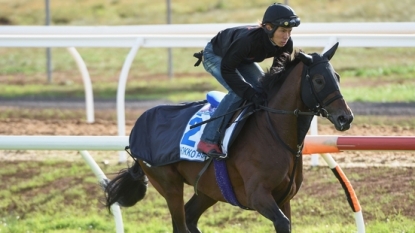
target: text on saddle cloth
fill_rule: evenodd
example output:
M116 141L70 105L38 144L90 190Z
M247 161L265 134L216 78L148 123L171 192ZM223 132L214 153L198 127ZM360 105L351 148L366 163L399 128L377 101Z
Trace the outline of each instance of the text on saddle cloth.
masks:
M181 140L180 141L180 156L181 160L201 161L205 161L206 157L201 153L197 151L197 145L200 140L202 134L206 124L203 124L197 127L190 129L192 125L208 120L216 109L220 102L226 94L222 92L212 91L207 94L207 99L209 103L203 107L190 118L185 129ZM228 144L237 123L242 114L238 118L226 131L222 144L222 151L226 154L228 150Z

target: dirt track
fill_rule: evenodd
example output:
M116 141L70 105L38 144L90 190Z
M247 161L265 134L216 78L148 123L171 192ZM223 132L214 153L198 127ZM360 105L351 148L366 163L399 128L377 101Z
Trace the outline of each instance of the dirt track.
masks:
M115 102L97 102L95 111L96 119L95 123L89 124L84 121L85 116L84 103L79 100L71 101L35 101L19 100L17 101L2 101L2 106L0 110L7 111L19 111L19 109L25 110L28 117L11 117L7 119L0 120L0 134L5 135L117 135L117 127L115 111ZM343 167L386 166L415 166L415 152L359 152L344 152L337 154L333 154L336 161ZM378 126L366 124L354 124L349 131L342 133L335 130L334 127L326 123L321 118L318 131L322 135L341 135L370 136L415 136L415 126L387 126L389 125ZM365 115L388 115L392 117L411 118L415 117L415 107L411 104L373 104L369 105L361 104L351 104L351 107L357 117ZM126 132L128 133L131 129L137 116L143 111L148 108L166 102L160 101L153 102L127 102L126 107ZM34 152L12 151L0 152L0 160L11 160L32 158L33 159L41 159L51 152ZM43 116L39 111L50 108L50 109L74 112L78 113L66 120L59 120L59 117ZM54 152L54 157L61 155L65 158L68 152ZM305 163L309 164L310 160L305 158ZM325 164L320 158L320 164Z
M397 213L410 219L415 219L412 196L414 186L415 152L361 152L344 152L332 155L349 178L354 187L364 210L365 221L375 220L380 221L394 217ZM31 107L0 107L0 111L13 111L9 118L0 120L0 135L118 135L115 113L115 109L102 108L95 111L96 121L92 125L85 122L85 110L77 108L62 109L63 104L53 111L51 115L45 117L45 108ZM310 157L304 157L304 182L298 198L302 195L310 195L316 197L337 198L339 202L345 203L341 189L338 184L326 181L333 176L324 168L310 168L311 161ZM322 119L318 127L319 134L333 135L388 136L415 136L415 126L394 126L388 125L378 126L366 124L354 124L351 129L344 133L340 133ZM0 167L31 160L57 159L62 160L81 160L81 156L75 151L0 151ZM118 162L118 153L94 151L90 153L101 166L110 166ZM148 106L141 108L135 107L126 111L126 132L130 132L137 116ZM366 208L373 202L373 197L388 197L388 201L377 207L375 211ZM66 118L68 114L77 113L67 119L60 120L58 115L63 110ZM324 213L316 213L323 217L327 214L340 214L337 212L333 213L325 210ZM349 219L349 209L344 211L345 219ZM326 166L325 162L320 157L319 165ZM33 177L28 171L22 175L28 177ZM386 217L380 217L376 214L380 211ZM399 116L401 118L410 118L415 116ZM390 120L398 116L389 116ZM333 207L327 207L328 211ZM305 209L304 212L311 211ZM15 115L16 111L20 113Z

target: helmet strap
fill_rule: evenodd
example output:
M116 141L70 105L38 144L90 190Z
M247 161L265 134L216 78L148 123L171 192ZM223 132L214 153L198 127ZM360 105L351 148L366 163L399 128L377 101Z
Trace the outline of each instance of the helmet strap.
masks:
M273 46L277 46L277 44L272 40L272 36L269 36L269 39Z
M267 25L265 23L264 26L263 26L270 39L274 37L273 36L275 32L278 28L278 26L271 24L269 25L272 25L272 29L271 30L267 30L269 29L265 26Z

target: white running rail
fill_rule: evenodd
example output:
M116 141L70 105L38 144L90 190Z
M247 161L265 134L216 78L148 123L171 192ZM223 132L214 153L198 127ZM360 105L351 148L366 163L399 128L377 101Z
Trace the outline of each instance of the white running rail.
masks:
M0 47L67 47L69 51L76 61L84 82L87 122L94 123L94 112L92 86L88 71L82 58L76 51L75 47L124 47L131 48L120 73L117 95L117 114L118 132L120 136L125 136L125 90L131 63L140 47L164 47L168 48L183 47L190 47L203 48L208 41L219 31L228 27L244 25L245 24L188 24L121 26L0 26ZM415 47L415 22L403 22L401 23L302 23L301 27L295 28L292 36L296 47L320 47L327 48L339 41L341 47ZM124 152L120 152L119 161L123 162L127 160ZM317 121L313 121L312 134L317 134L316 127Z

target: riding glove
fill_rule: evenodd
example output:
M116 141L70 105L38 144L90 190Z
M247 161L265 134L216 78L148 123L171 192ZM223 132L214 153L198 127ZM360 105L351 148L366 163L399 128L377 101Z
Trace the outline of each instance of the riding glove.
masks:
M257 108L261 105L265 105L264 104L266 100L266 98L265 93L258 93L254 94L251 98L250 101L254 104L255 108Z

